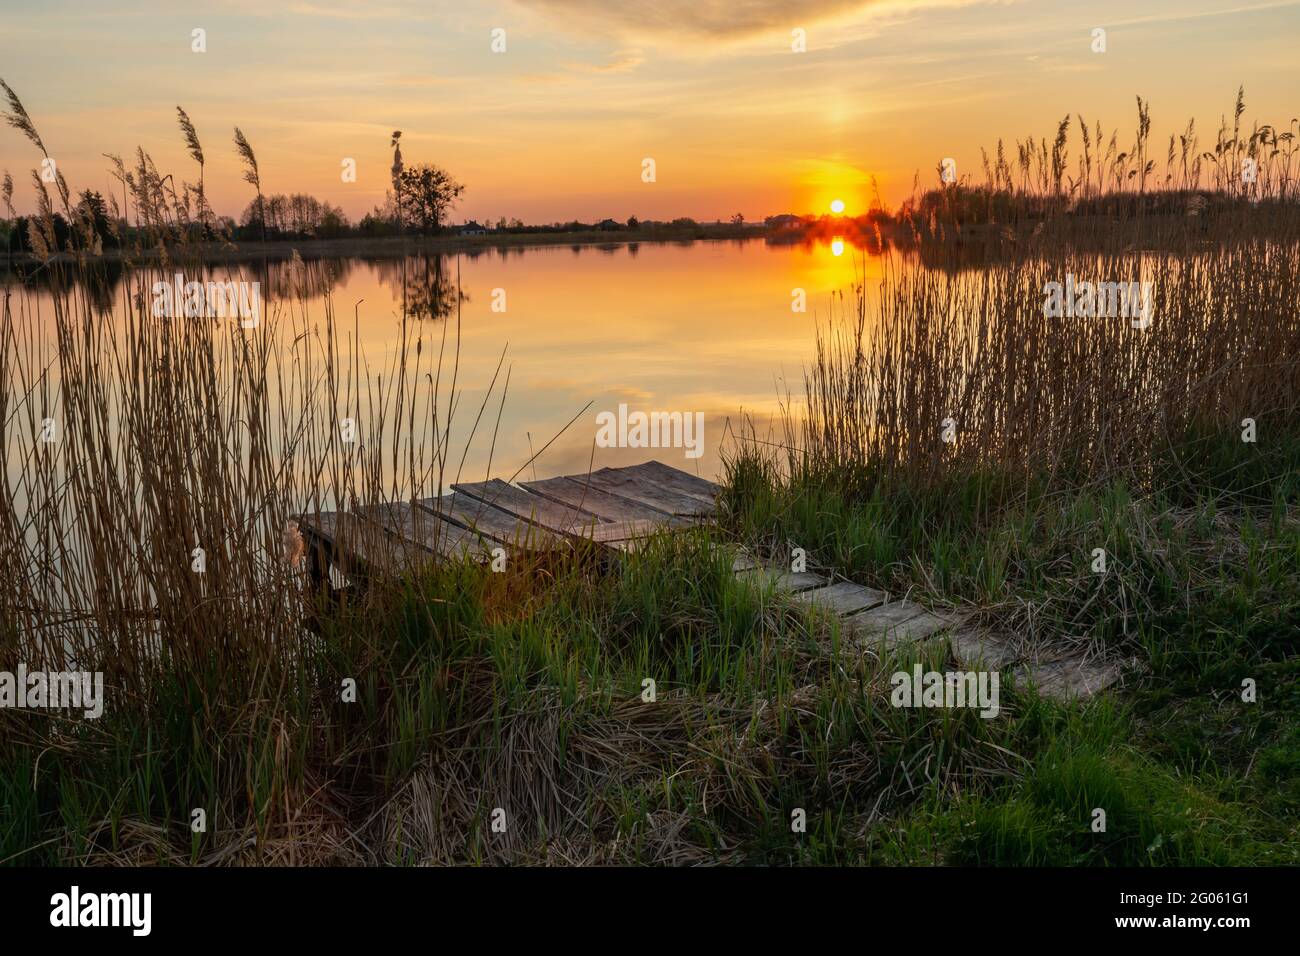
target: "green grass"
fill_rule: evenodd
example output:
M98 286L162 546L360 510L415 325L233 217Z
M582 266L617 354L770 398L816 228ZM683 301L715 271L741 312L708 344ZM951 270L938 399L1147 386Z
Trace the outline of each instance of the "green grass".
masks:
M1016 772L955 793L938 790L862 840L858 858L875 863L1094 865L1295 864L1297 851L1297 694L1300 690L1300 502L1294 465L1241 466L1240 448L1202 457L1198 498L1184 484L1146 493L1121 480L1048 492L1049 483L1015 483L983 472L917 489L857 475L806 473L784 478L763 454L743 453L731 462L726 511L732 533L775 558L803 546L822 567L839 569L858 582L916 596L925 602L978 608L980 623L1049 640L1081 637L1142 664L1123 689L1090 704L1064 707L1033 699L999 723L999 742L1026 761ZM1107 573L1099 575L1090 566L1094 546L1107 549ZM1090 830L1093 808L1106 809L1107 832ZM1259 689L1256 703L1241 699L1247 678ZM1294 462L1292 445L1277 456Z
M1209 756L1202 742L1173 759L1149 735L1154 725L1129 713L1108 707L1065 718L1035 742L1045 743L1024 779L991 793L949 804L936 802L913 813L882 841L882 856L892 862L985 865L1186 865L1295 865L1295 795L1275 792L1275 771L1251 773L1248 754ZM1208 728L1205 715L1158 713L1162 729L1189 742ZM1093 831L1094 810L1105 810L1105 832ZM1264 747L1289 748L1280 737L1261 739ZM1138 744L1127 743L1136 733Z
M722 528L661 537L617 564L583 551L512 563L503 574L470 563L442 565L379 594L332 609L283 670L230 683L230 669L163 668L148 699L120 702L95 723L5 711L0 764L0 859L16 864L67 862L560 862L813 864L1150 865L1297 864L1300 797L1300 656L1300 530L1292 486L1247 498L1221 494L1193 506L1117 484L1064 493L1012 492L987 475L900 498L880 488L858 496L764 474L761 462L736 461ZM1040 699L1004 679L1001 715L890 707L888 675L917 661L941 670L952 663L932 646L879 662L843 644L836 623L735 578L725 541L738 538L778 559L792 547L806 547L812 564L931 603L977 606L982 624L1031 630L1039 641L1080 635L1143 664L1121 689L1069 707ZM1108 574L1090 572L1092 546L1108 549ZM192 808L207 809L208 832L189 832ZM491 832L492 810L507 810L508 833ZM1106 832L1091 830L1094 808L1106 810ZM1257 702L1240 699L1245 679L1256 681ZM347 679L356 680L356 703L340 699ZM806 814L806 833L790 827L797 808Z

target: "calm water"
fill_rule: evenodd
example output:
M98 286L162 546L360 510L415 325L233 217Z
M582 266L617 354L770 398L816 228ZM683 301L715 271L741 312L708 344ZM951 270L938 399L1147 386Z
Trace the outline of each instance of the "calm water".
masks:
M686 245L648 245L593 248L547 247L452 259L445 264L452 277L458 265L463 295L461 319L461 374L467 405L477 409L503 350L512 373L492 470L509 476L530 458L529 447L540 449L590 402L591 406L535 463L538 476L583 471L592 460L598 413L626 403L628 410L704 413L703 455L690 460L682 449L594 449L594 467L627 464L653 457L713 478L728 417L734 428L742 411L765 423L777 409L778 388L802 389L802 366L812 353L816 319L826 315L832 291L850 288L862 260L848 252L836 257L829 247L772 247L760 242L705 242ZM393 345L401 331L395 318L401 284L393 264L355 263L335 286L335 299L340 305L361 299L361 333L368 349ZM792 312L792 288L807 290L808 312ZM480 475L486 466L486 449L473 448L469 457ZM426 262L407 262L408 279L427 273ZM504 290L506 312L492 311L496 289Z
M438 258L320 260L307 263L312 316L323 315L323 298L330 295L341 326L351 332L355 305L361 348L375 371L400 343L404 285L407 311L417 311L425 348L436 348L445 322L454 338L456 274L461 288L459 383L462 395L452 447L461 450L503 351L511 378L490 467L493 476L510 477L553 437L555 441L520 477L544 477L654 458L714 478L728 421L736 429L743 413L764 432L786 388L801 394L803 369L813 352L816 324L826 319L834 292L848 293L863 271L878 276L878 261L833 245L772 246L757 240L690 243L517 248ZM704 414L703 454L689 459L684 449L594 448L600 411L616 412L622 402L630 411ZM466 459L465 480L485 477L501 386L499 382ZM276 262L265 277L272 296L287 277L288 264ZM792 311L792 289L806 290L807 312ZM102 299L107 310L121 297L110 290ZM254 268L244 265L229 269L251 277ZM225 279L225 266L214 268L213 278ZM556 439L575 414L579 418Z
M597 413L626 404L629 411L677 411L704 414L703 455L689 460L681 449L595 449L595 467L631 463L651 457L713 477L718 467L718 449L729 416L735 426L742 411L764 422L774 414L783 379L801 388L802 366L812 352L816 316L825 316L831 292L853 284L853 256L834 256L828 248L771 247L762 243L713 242L574 250L554 247L460 261L461 286L468 299L462 306L462 372L475 406L504 346L513 371L498 444L509 473L529 459L529 437L538 449L589 402L593 405L537 462L538 475L582 471L592 459ZM355 269L340 297L378 299L391 311L393 292L372 269ZM365 318L365 334L376 342L395 333L392 321L373 313ZM807 290L808 312L791 312L792 288ZM493 289L505 289L507 312L493 312Z

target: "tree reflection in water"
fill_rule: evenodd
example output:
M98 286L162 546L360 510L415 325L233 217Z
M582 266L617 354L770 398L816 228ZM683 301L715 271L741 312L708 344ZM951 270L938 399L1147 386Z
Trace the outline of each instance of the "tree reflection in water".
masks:
M395 294L400 294L405 314L413 318L435 320L444 318L453 312L459 304L468 301L468 296L458 290L458 283L445 255L420 255L396 260L390 259L375 260L372 264L380 281L394 290Z

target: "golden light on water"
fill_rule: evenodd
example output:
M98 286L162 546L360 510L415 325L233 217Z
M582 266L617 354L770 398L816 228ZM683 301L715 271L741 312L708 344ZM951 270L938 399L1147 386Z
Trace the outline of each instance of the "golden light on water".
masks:
M836 198L830 203L830 208L833 213L840 216L845 211L846 205L842 199Z

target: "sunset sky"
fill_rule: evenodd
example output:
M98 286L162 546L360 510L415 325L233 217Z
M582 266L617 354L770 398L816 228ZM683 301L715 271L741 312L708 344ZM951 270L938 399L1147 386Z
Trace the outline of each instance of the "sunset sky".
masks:
M468 186L454 220L517 217L532 222L578 219L762 216L780 212L822 212L839 196L852 216L866 207L873 175L891 205L910 193L916 172L927 187L942 156L982 181L980 147L1028 135L1049 136L1066 113L1121 129L1121 148L1131 142L1136 94L1150 100L1156 156L1193 115L1206 143L1244 83L1249 119L1285 126L1300 110L1300 3L1205 0L975 2L971 0L662 0L650 4L602 0L490 0L470 2L216 0L208 3L45 0L0 14L0 74L19 94L73 188L110 189L105 154L149 150L160 169L192 182L198 170L182 149L174 107L186 107L207 152L207 194L220 214L237 214L251 198L230 142L239 125L257 152L266 192L308 191L359 217L383 199L391 158L389 133L401 128L406 162L438 162ZM40 156L15 130L0 129L0 167L13 173L19 210L32 209L30 171ZM357 160L358 182L341 182L341 160ZM207 53L191 53L191 30L206 30ZM657 182L641 182L642 159L656 159ZM1093 53L1091 32L1107 29L1107 53ZM506 30L506 53L491 52L492 29ZM806 30L807 52L791 51L794 29Z

